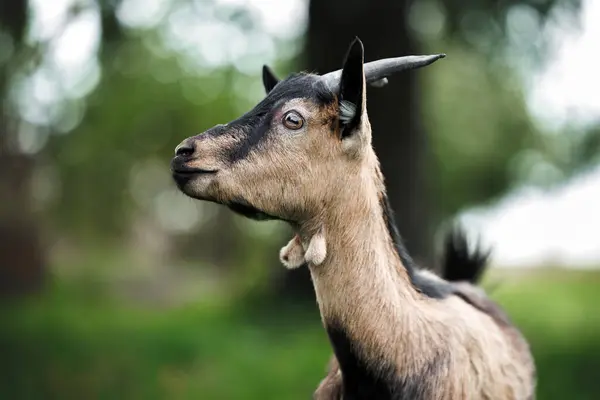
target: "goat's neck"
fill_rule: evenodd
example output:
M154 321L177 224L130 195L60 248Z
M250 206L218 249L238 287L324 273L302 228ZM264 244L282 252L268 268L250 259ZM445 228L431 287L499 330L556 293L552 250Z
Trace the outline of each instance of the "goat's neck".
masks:
M366 354L377 357L384 354L394 357L389 351L404 351L397 346L398 341L416 318L415 311L419 296L411 284L408 275L394 247L383 217L380 199L376 191L359 195L355 193L338 207L327 209L316 219L300 226L299 232L305 246L310 240L323 227L326 244L326 257L320 265L309 265L323 322L327 329L342 329L352 342Z

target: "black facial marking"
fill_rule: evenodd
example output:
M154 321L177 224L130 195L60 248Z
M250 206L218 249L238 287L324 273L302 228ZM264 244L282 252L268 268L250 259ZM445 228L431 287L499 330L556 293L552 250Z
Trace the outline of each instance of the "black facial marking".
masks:
M318 76L307 74L294 74L277 84L262 101L250 111L227 125L229 132L236 132L240 137L239 143L228 150L228 159L233 163L247 157L250 151L262 145L267 137L274 122L273 115L284 102L298 98L311 100L316 104L322 106L330 103L335 100L332 92L320 81Z
M238 134L242 136L242 140L239 141L237 145L231 147L227 152L227 157L229 162L233 163L246 158L251 150L261 145L267 136L267 133L271 126L271 115L259 116L261 115L257 115L241 124L232 126L233 129L240 129Z
M396 368L387 361L370 359L368 363L357 350L356 344L351 341L342 325L334 321L326 321L326 328L343 376L343 399L348 400L429 400L435 398L435 385L432 383L439 380L439 375L443 369L446 357L439 355L430 360L426 360L421 371L415 371L415 375L407 376L398 376Z
M431 298L442 299L447 297L452 294L453 290L451 284L441 281L433 280L426 275L420 274L414 262L408 253L404 245L395 222L393 212L386 193L380 193L380 204L383 212L383 216L389 233L392 239L393 243L402 263L407 271L412 284L418 291Z

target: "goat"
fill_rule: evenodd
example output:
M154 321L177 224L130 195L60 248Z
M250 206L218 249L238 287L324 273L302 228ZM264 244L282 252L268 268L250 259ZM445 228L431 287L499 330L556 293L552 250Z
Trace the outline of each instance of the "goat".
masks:
M535 399L535 367L527 342L498 306L486 297L481 290L466 282L450 282L417 268L405 249L393 220L380 167L371 142L371 130L366 107L366 85L383 86L394 72L427 66L445 55L399 57L364 63L364 47L356 37L346 54L342 69L323 75L299 73L280 81L267 66L263 67L263 82L268 95L251 110L237 119L186 139L177 146L171 165L173 179L184 194L196 199L219 203L244 216L257 220L281 220L287 222L297 235L282 256L294 255L288 266L295 267L305 263L310 271L323 324L335 354L330 372L313 396L320 399ZM485 262L457 244L456 234L446 252L447 276L453 279L473 281Z
M464 232L458 229L447 235L442 260L443 279L449 282L445 283L440 278L425 269L414 269L416 286L421 288L425 292L431 294L435 289L431 285L445 285L447 290L454 295L461 297L467 302L483 312L489 314L492 318L505 327L507 334L512 336L515 345L523 354L528 354L528 347L518 332L510 323L507 317L501 309L487 298L482 290L471 285L477 283L485 268L490 252L485 253L476 248L473 252L469 251L467 240ZM327 376L322 380L314 394L314 400L342 399L343 381L338 361L334 354L329 363L329 370ZM306 264L305 253L299 236L295 235L280 251L281 262L288 268L293 269Z

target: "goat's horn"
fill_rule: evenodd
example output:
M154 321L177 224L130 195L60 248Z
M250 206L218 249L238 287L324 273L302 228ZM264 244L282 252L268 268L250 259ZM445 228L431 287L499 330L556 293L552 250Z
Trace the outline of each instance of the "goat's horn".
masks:
M446 56L443 52L442 54L419 56L408 56L393 58L382 59L364 64L364 71L367 84L377 87L384 86L387 82L387 77L395 73L410 69L414 69L426 66ZM342 69L322 75L322 78L330 89L334 92L338 92Z

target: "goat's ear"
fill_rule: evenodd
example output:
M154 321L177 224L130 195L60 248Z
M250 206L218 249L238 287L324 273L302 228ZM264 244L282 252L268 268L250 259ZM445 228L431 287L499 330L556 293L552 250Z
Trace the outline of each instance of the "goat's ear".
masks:
M360 126L364 111L365 96L365 79L363 66L364 62L364 50L362 42L356 37L352 43L347 53L341 75L340 86L338 97L339 105L339 113L342 138L352 135Z
M265 90L267 94L278 84L280 80L276 77L272 70L266 65L263 65L262 75L263 83Z

